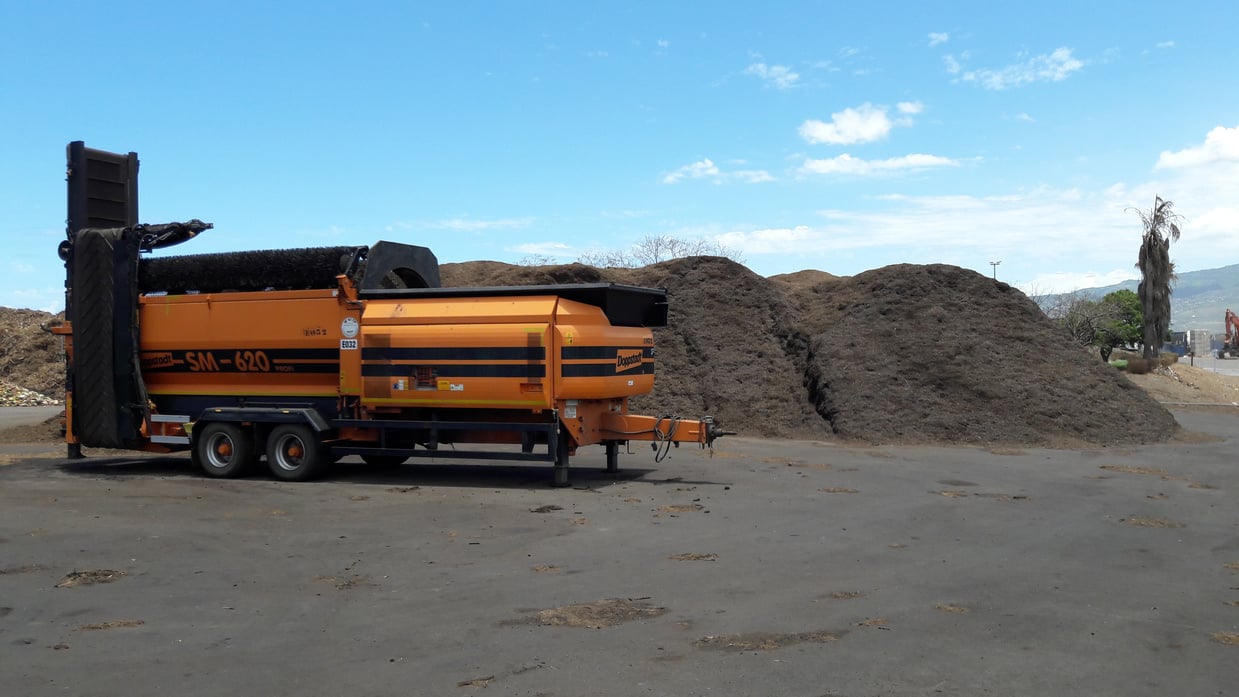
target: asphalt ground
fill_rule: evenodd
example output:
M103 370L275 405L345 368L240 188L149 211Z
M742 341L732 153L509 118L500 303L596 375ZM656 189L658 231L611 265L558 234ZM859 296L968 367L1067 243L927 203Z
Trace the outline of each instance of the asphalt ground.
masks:
M38 424L64 411L64 406L44 406L42 407L0 407L0 430L20 426Z
M93 457L75 462L0 445L0 559L0 693L8 695L729 695L1224 695L1239 691L1239 471L1235 459L1239 420L1227 413L1179 411L1181 424L1210 437L1144 448L1077 451L846 447L819 443L724 438L713 458L684 447L657 465L646 447L621 457L622 474L606 476L601 448L586 449L574 462L573 489L551 489L549 468L488 465L340 466L327 481L290 485L260 477L223 481L199 477L184 458Z
M1232 376L1239 376L1239 360L1221 359L1211 356L1189 359L1180 359L1181 361L1190 360L1192 365L1221 374Z

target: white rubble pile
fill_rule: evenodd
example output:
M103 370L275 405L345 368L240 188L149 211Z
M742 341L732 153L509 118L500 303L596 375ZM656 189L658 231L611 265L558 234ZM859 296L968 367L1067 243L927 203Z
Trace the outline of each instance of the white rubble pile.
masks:
M17 407L50 406L62 405L61 401L19 386L7 381L0 380L0 407Z

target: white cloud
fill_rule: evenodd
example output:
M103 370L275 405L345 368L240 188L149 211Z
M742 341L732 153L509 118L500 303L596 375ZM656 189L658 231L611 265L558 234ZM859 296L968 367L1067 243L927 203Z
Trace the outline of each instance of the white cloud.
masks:
M758 183L774 181L774 177L764 170L736 170L728 172L723 171L708 157L701 160L681 167L674 171L663 176L662 180L663 184L675 184L686 179L707 179L719 184L728 181L739 181L745 183Z
M799 127L799 133L808 143L842 145L871 142L885 138L889 133L893 125L884 108L865 103L855 108L848 108L832 114L832 121L828 123L818 120L807 120Z
M928 34L929 46L932 47L945 43L949 41L949 33L942 33L934 32Z
M724 246L739 250L745 253L764 254L796 254L803 251L806 246L816 246L820 244L821 232L805 225L788 228L775 228L761 229L743 232L735 231L715 235L714 239Z
M64 308L65 292L63 288L25 288L0 291L0 307L6 307L20 309L30 309L52 313L61 312Z
M1060 82L1084 67L1085 63L1072 55L1072 49L1061 47L1052 52L1031 57L1021 62L996 69L963 70L963 66L947 55L947 71L952 74L958 74L963 71L960 79L965 82L974 82L986 89L995 90L1004 90L1039 82Z
M504 230L524 228L528 227L535 222L535 218L531 217L520 218L494 219L489 220L460 217L429 221L403 222L395 223L386 227L389 232L396 230L443 229L464 232L477 232L495 230Z
M912 102L899 102L896 106L897 110L901 113L909 115L914 115L922 113L924 107L922 103L918 101L914 101Z
M764 170L738 170L730 173L731 177L746 183L758 183L774 181L774 177Z
M560 242L548 241L550 242L543 242L525 243L509 247L509 250L517 253L534 256L567 257L575 256L576 253L571 246Z
M1176 46L1176 42L1172 40L1159 42L1154 46L1159 49L1163 49L1172 48Z
M686 179L714 178L720 176L720 171L711 159L705 158L701 160L688 165L683 166L671 173L664 176L662 181L666 184L673 184Z
M956 58L954 55L948 54L943 56L943 62L948 73L954 75L959 74L963 69L962 64Z
M1002 196L919 196L891 195L879 197L869 209L820 211L821 222L787 227L729 231L715 238L757 262L765 255L795 254L804 269L819 259L827 260L864 254L868 259L876 254L886 263L930 263L943 261L974 266L980 273L991 274L988 261L1001 260L1010 282L1038 276L1038 292L1061 292L1083 287L1065 276L1052 288L1041 270L1082 262L1108 269L1102 273L1129 278L1135 274L1122 274L1139 241L1138 221L1123 209L1130 201L1072 190L1041 189ZM1130 239L1133 248L1115 253L1115 240ZM821 266L828 271L844 271L837 266Z
M1034 122L1035 120L1032 116L1026 113L1021 112L1015 115L1015 120L1023 122Z
M663 39L658 39L657 44L658 48L663 49L667 49L670 45L670 41Z
M1031 296L1048 294L1069 293L1077 290L1104 287L1139 278L1138 273L1133 269L1115 269L1107 272L1088 271L1084 272L1059 272L1038 274L1028 281L1019 283L1020 290Z
M864 160L845 153L834 158L822 159L806 159L800 171L809 174L836 174L865 176L948 166L958 166L959 162L949 158L925 154L911 154L900 157L876 160Z
M807 61L807 65L811 68L818 70L823 70L829 72L840 72L842 69L834 65L832 61L826 60Z
M22 262L15 262L10 262L10 272L17 274L26 274L35 273L37 270L35 266Z
M801 76L786 66L778 65L768 65L762 62L749 65L742 73L755 76L777 89L788 89L795 86Z
M1155 165L1156 169L1166 169L1201 166L1216 162L1239 162L1239 126L1232 128L1218 126L1210 131L1202 145L1188 148L1175 152L1163 151Z
M847 209L832 209L783 225L732 226L707 232L712 238L744 255L753 270L767 275L811 267L845 275L892 263L953 263L990 276L989 261L1002 260L997 277L1030 293L1055 293L1108 285L1137 276L1135 264L1142 232L1135 208L1147 209L1159 194L1174 201L1176 211L1184 216L1182 237L1171 246L1171 256L1180 271L1215 268L1239 259L1239 206L1233 193L1239 190L1239 160L1209 159L1207 165L1161 169L1157 180L1114 183L1092 189L1038 187L989 196L951 195L919 196L896 193L846 201ZM865 160L838 158L825 168L865 171Z
M626 210L611 211L607 210L601 211L600 215L604 218L613 219L613 218L626 219L637 219L651 216L651 212L647 210L635 210L630 209Z

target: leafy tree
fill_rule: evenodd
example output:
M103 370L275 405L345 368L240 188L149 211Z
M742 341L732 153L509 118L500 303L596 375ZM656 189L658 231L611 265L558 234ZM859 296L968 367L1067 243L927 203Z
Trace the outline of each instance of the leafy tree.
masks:
M1136 268L1141 272L1142 280L1138 287L1145 323L1143 329L1144 358L1155 359L1159 354L1162 341L1169 329L1171 314L1171 287L1175 278L1174 265L1169 256L1169 245L1180 238L1179 217L1173 210L1173 202L1156 195L1154 206L1149 210L1135 209L1141 218L1143 234Z
M1131 291L1122 290L1110 293L1100 299L1095 299L1079 291L1046 298L1042 305L1047 315L1059 323L1073 340L1083 346L1097 348L1103 361L1107 360L1116 347L1131 345L1139 342L1144 327L1138 296Z
M1122 289L1108 294L1102 298L1101 302L1110 305L1119 315L1105 328L1115 341L1115 346L1135 346L1142 342L1144 327L1144 317L1141 301L1137 293L1130 290Z

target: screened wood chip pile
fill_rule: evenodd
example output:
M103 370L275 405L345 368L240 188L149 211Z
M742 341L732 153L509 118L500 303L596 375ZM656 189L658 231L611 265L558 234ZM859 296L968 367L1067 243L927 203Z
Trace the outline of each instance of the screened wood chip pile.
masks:
M599 269L578 264L532 267L482 261L442 265L443 286L489 286L611 282L669 289L670 326L655 330L657 375L654 393L632 400L634 412L689 417L714 415L725 428L750 436L803 438L877 444L911 443L1067 447L1133 444L1168 440L1178 429L1172 414L1130 379L1075 345L1019 290L975 272L948 265L895 265L844 278L812 270L765 278L734 262L716 257L693 257L635 269ZM21 387L52 399L63 399L63 363L58 339L39 328L56 316L32 311L0 308L0 379L6 393Z

